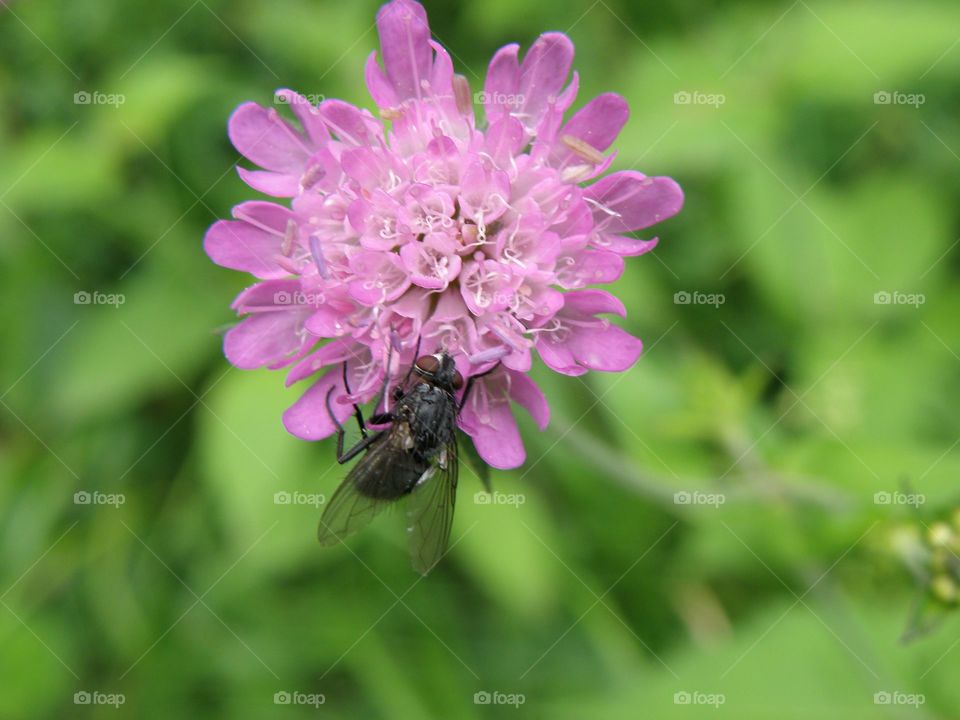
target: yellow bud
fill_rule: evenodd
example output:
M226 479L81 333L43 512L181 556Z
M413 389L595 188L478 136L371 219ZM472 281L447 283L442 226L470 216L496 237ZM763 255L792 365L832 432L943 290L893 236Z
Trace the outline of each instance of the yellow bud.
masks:
M954 534L949 525L944 522L936 522L928 529L928 542L933 547L946 547L950 545L954 538Z
M944 603L955 603L958 597L958 590L956 582L949 576L945 574L938 575L932 580L930 589L935 598Z

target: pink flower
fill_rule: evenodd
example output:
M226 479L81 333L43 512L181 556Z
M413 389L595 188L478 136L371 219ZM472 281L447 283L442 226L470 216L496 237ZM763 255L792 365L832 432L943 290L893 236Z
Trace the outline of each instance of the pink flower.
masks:
M315 441L335 432L324 399L332 386L339 421L349 417L352 403L374 399L387 373L393 383L409 368L419 338L422 355L442 348L453 355L464 378L497 368L477 381L459 421L485 461L496 468L518 467L525 459L511 404L520 403L544 429L550 413L542 392L527 375L534 351L556 372L576 376L589 370L624 371L637 360L643 344L604 317L625 314L623 305L608 293L587 287L617 280L627 257L651 251L657 241L629 236L679 212L684 197L674 180L625 170L602 177L615 155L605 154L628 118L627 102L611 92L595 98L564 120L577 94L577 74L569 80L574 51L569 38L556 32L541 35L520 61L518 45L502 47L492 59L480 97L487 123L478 123L467 79L454 73L450 57L431 37L424 8L412 0L392 0L377 13L382 56L369 55L365 80L381 117L334 99L314 106L292 90L279 90L276 99L291 108L296 124L253 102L240 105L229 120L229 136L238 150L261 170L239 170L246 184L285 203L252 201L234 207L234 219L216 222L206 234L205 250L218 265L250 273L261 281L239 295L233 308L246 317L225 336L225 355L237 367L289 367L288 384L323 373L283 417L292 434ZM340 364L347 361L351 396L343 388Z

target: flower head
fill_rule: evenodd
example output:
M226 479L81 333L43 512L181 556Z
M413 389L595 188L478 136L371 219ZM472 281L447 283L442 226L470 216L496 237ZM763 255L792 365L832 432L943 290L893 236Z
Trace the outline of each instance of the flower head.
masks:
M534 351L554 371L573 376L591 370L624 371L638 359L642 343L606 319L626 312L615 296L591 287L618 279L626 257L648 252L657 242L629 236L679 212L683 193L673 180L628 170L600 177L612 163L615 154L605 154L628 118L627 102L611 92L595 98L566 119L578 91L571 40L559 32L541 35L520 61L518 45L504 46L493 56L479 100L487 123L478 123L468 81L455 73L448 53L432 39L423 7L412 0L392 0L377 13L381 52L369 55L365 80L380 117L336 99L314 105L290 89L277 91L277 99L291 108L296 124L253 102L240 105L229 120L229 135L236 148L260 170L238 170L249 187L285 202L248 201L233 208L234 219L216 222L207 232L204 249L217 264L253 274L260 281L239 295L233 309L246 317L225 336L225 354L238 368L288 367L288 384L323 373L283 417L287 430L304 439L321 439L335 431L325 400L332 387L337 420L349 418L353 403L374 399L388 374L391 382L403 376L419 339L421 353L443 349L453 355L464 378L494 370L477 381L460 416L460 426L472 438L482 458L496 468L518 467L525 459L511 404L522 404L542 429L550 418L546 399L528 375ZM340 366L346 360L350 393L344 387Z

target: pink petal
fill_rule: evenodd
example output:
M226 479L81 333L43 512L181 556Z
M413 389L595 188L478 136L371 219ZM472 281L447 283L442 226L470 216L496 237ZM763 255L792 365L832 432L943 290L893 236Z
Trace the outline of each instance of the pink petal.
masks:
M603 313L611 313L622 317L626 317L626 310L622 302L610 293L606 291L594 289L567 292L564 296L565 301L563 315L573 315L592 316Z
M565 269L562 274L558 274L558 280L562 286L571 288L580 287L585 285L609 283L616 280L622 275L625 265L624 261L620 255L604 250L584 250L575 254L570 258L561 258L561 262L566 259L572 259L574 264Z
M319 107L320 114L327 128L334 133L339 140L346 144L356 146L365 146L373 144L382 133L382 125L367 112L363 111L348 103L337 99L329 99L321 103Z
M213 261L220 266L250 273L260 278L277 278L289 275L287 271L277 265L274 258L280 254L283 238L263 231L245 222L220 220L209 228L204 239L204 250Z
M597 151L604 151L610 147L625 124L629 115L628 105L622 97L613 93L606 93L595 98L577 112L560 130L551 158L556 165L583 162L563 141L563 136L570 136L586 143Z
M566 343L579 364L589 369L611 372L620 372L628 369L636 362L642 351L642 342L617 326L610 324L604 324L591 327L581 327L571 334Z
M603 234L591 240L593 245L625 257L639 256L654 249L659 242L658 238L653 238L649 240L638 239L627 236L608 234Z
M351 337L333 339L300 361L289 370L284 385L289 386L315 373L324 367L347 360L357 354L354 349L355 341Z
M255 314L246 318L226 333L224 340L224 352L228 360L235 366L242 369L252 369L265 366L278 367L293 359L301 349L303 342L297 332L302 319L299 313L282 311Z
M477 415L472 403L468 401L460 416L460 426L472 439L481 458L492 467L500 469L511 469L521 466L525 459L525 452L520 434L509 402L491 402L484 416Z
M410 279L404 271L399 257L395 253L371 252L363 251L350 258L350 267L357 277L349 283L349 296L364 305L371 306L384 302L391 302L401 296L410 285Z
M293 197L297 195L300 189L299 182L299 174L286 174L267 171L253 171L237 166L237 171L242 180L255 190L274 197Z
M343 152L340 159L344 173L350 178L357 181L363 187L369 190L385 187L389 181L390 164L386 160L381 153L365 147L350 148Z
M528 372L532 366L532 354L528 345L520 345L502 359L503 365L508 369L522 373Z
M528 128L535 128L551 100L555 102L567 81L574 55L574 46L565 34L552 32L541 35L528 50L520 67L518 92L523 98L520 104L520 118Z
M496 120L510 113L516 106L515 100L518 92L520 69L518 59L519 45L511 44L501 48L497 51L489 64L484 86L483 101L486 116L491 125ZM512 98L514 103L507 102Z
M326 398L331 388L335 388L330 405L338 421L342 424L350 417L353 411L351 405L336 402L338 395L343 394L341 370L335 366L303 394L283 415L283 424L289 433L306 440L319 440L334 434L337 429L331 418L327 407Z
M551 317L557 313L563 306L565 301L564 294L552 287L544 285L542 286L534 286L530 299L532 306L531 311L541 317Z
M295 243L297 231L292 212L281 206L265 202L247 202L236 206L233 210L236 221L220 220L210 227L204 239L204 249L213 261L221 266L252 273L259 278L278 278L290 274L278 265L275 258L282 253L289 226L291 236L289 242Z
M387 78L377 61L377 51L372 51L368 57L365 69L365 79L368 91L378 107L384 109L394 107L400 104L393 86Z
M509 166L510 159L518 153L525 143L525 137L522 123L515 118L506 115L491 123L484 137L487 152L500 167Z
M413 242L400 247L400 257L412 283L420 287L430 290L443 290L460 274L462 262L458 255L452 254L445 257L448 263L441 271L435 272L430 253L432 246L422 243Z
M329 139L329 134L321 119L318 108L312 104L308 99L292 90L288 89L281 89L274 92L277 100L289 105L313 144L318 147L324 145Z
M607 176L585 189L584 197L594 201L594 215L597 232L620 233L647 228L676 214L682 208L683 194L677 183L669 177L647 177L636 171L622 171Z
M376 22L380 38L383 59L386 75L393 87L400 102L409 98L420 98L422 93L421 80L429 80L432 61L430 34L426 12L420 4L411 0L393 0L379 10Z
M587 370L578 365L572 352L566 343L558 342L552 334L546 333L539 336L535 346L543 362L554 371L567 375L576 376L584 374Z
M312 150L305 145L305 138L280 117L275 109L266 109L255 103L249 102L241 105L233 112L228 123L228 134L236 149L248 159L265 169L285 173L300 173Z
M440 293L436 302L436 306L430 314L430 319L440 324L461 319L467 319L472 322L469 312L461 296L452 292Z
M435 54L429 82L431 92L434 96L447 97L453 94L453 64L449 54L440 44L431 40L430 45Z
M305 191L312 191L316 193L331 193L336 190L342 175L340 164L327 147L322 147L308 159L299 182L299 188Z
M570 82L556 98L556 106L563 115L566 112L576 99L579 91L579 75L577 71L573 71Z
M561 127L566 111L575 99L579 88L579 75L574 71L570 83L556 98L548 97L546 107L534 131L535 139L531 151L531 155L536 161L541 161L548 157L558 140Z
M327 304L316 308L310 315L305 323L305 327L309 333L318 337L330 338L344 335L350 332L351 328L344 321L344 311L335 304Z
M301 284L299 279L295 278L287 279L273 279L254 284L243 291L237 296L231 306L238 314L269 312L288 309L297 304L295 301L301 293Z
M545 430L549 422L550 412L549 406L545 397L540 389L528 375L521 373L510 372L510 397L528 411L541 431Z
M430 314L431 293L421 288L412 286L399 298L392 305L392 311L403 317L409 318L414 321L414 326L418 328L425 322Z

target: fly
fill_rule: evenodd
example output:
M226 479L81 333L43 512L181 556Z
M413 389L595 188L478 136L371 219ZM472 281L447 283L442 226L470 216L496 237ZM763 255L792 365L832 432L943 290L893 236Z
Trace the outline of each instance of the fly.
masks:
M388 425L384 429L368 430L359 406L354 408L362 439L349 450L344 451L345 430L333 414L330 402L334 388L326 395L327 409L337 428L337 460L341 465L363 454L334 493L320 520L318 538L323 546L333 545L364 527L382 510L394 501L409 497L407 529L412 565L419 574L426 575L445 553L449 540L454 512L459 469L457 435L457 417L466 400L473 382L487 372L474 376L465 384L452 356L441 350L435 354L419 356L409 370L403 383L394 390L394 407L389 411L373 415L369 420L371 426ZM344 384L348 393L346 367L344 363ZM460 402L455 394L464 389Z

